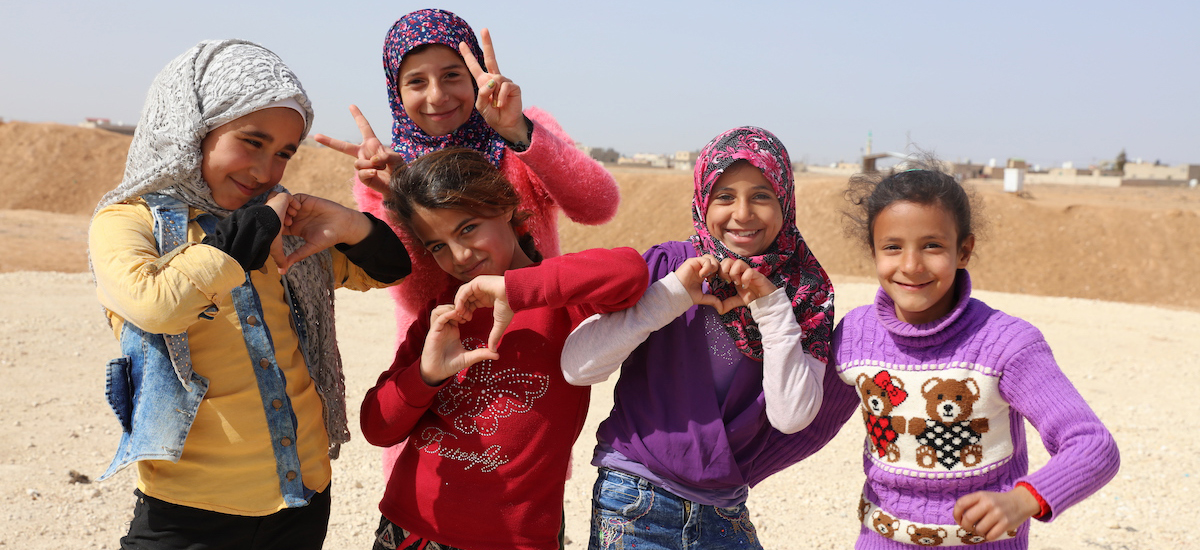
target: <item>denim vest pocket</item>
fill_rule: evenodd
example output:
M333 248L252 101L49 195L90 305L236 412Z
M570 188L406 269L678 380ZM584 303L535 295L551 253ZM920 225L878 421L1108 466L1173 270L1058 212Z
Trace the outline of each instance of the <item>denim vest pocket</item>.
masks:
M122 329L121 344L125 356L110 361L107 392L110 404L122 424L122 434L117 451L108 469L99 479L104 480L134 462L141 460L166 460L177 462L182 454L185 441L209 385L208 380L194 372L190 374L190 387L186 388L180 383L172 364L164 335L148 333L127 322Z
M123 432L132 431L133 399L132 382L131 378L132 362L130 357L124 356L109 361L106 368L106 396L108 403L120 422Z

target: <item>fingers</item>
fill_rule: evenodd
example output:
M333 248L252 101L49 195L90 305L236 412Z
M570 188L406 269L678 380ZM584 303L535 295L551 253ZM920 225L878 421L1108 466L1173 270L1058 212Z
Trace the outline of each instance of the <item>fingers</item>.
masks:
M382 170L388 168L388 158L383 155L377 154L368 159L359 158L354 161L354 167L361 172L367 170Z
M1004 534L1009 528L1009 522L1002 507L995 500L1000 498L998 494L986 492L975 492L962 497L956 501L953 511L953 515L958 525L971 532L984 537L988 540L996 540Z
M952 513L956 523L969 530L974 524L976 518L972 518L969 525L964 520L964 515L979 501L980 497L979 493L972 493L958 499L955 503Z
M498 318L496 318L492 329L489 334L488 345L488 349L494 350L498 350L502 338L507 326L508 322L503 322Z
M725 258L720 263L720 268L719 277L723 280L735 286L739 293L743 291L747 288L745 281L743 281L743 276L749 267L744 261L732 258Z
M438 329L447 322L441 319L446 313L455 311L453 304L443 304L435 307L430 314L430 319L431 325L436 325Z
M707 254L698 258L701 266L697 273L701 278L706 279L717 273L720 269L720 264L715 257L709 254Z
M465 366L471 366L477 363L488 360L498 360L500 355L493 350L488 348L479 348L474 350L466 351L462 356L463 361Z
M290 266L324 249L306 241L305 243L284 258L284 262L280 264L279 273L284 274ZM280 250L282 253L282 244Z
M277 265L279 274L285 274L289 265L290 265L287 261L286 256L284 252L282 231L276 235L271 245L269 255Z
M283 220L283 233L290 234L288 230L293 224L298 216L300 216L304 206L305 201L309 196L305 194L294 194L286 206L286 215Z
M482 308L491 307L491 301L489 296L479 288L479 284L478 277L460 287L455 296L454 303L456 311L466 319L470 319L475 309Z
M489 29L483 28L481 32L480 42L488 72L495 74L500 74L500 70L497 64L492 41Z
M748 272L752 271L744 261L736 260L729 266L729 281L743 289L748 288L747 279Z
M722 315L738 307L745 306L746 304L743 298L740 294L737 294L720 301L719 305L715 306L718 312Z
M391 195L390 187L383 178L377 177L363 178L360 173L360 181L370 189L380 194L386 199ZM374 174L374 170L370 172Z
M720 313L725 313L722 310L722 301L714 295L705 293L693 300L695 305L706 305L714 308Z
M513 101L519 99L521 94L520 87L508 78L497 75L495 81L497 85L491 99L491 105L497 109L502 109Z
M465 42L459 42L459 51L473 77L477 79L485 72L478 62L470 48Z
M279 217L282 226L288 225L289 220L288 215L290 208L290 204L293 196L288 193L272 193L266 201L266 205L272 208Z
M370 124L356 105L350 105L349 109L354 119L362 137L362 144L355 144L327 136L323 134L314 134L313 138L319 143L329 148L350 156L359 158L363 152L363 146L371 142L379 142Z
M370 124L357 106L352 104L349 109L358 127L364 142L370 139L377 139L376 135L373 130Z
M481 67L468 45L464 42L459 42L459 51L476 82L479 92L476 108L482 113L486 112L489 107L499 110L519 99L521 95L520 87L510 80L502 76L495 54L489 30L485 28L481 32L480 43L483 54L485 66Z
M353 157L358 157L360 146L327 136L323 134L314 134L313 137L315 141L331 149Z
M488 348L498 351L502 337L507 328L511 322L514 315L513 311L504 300L496 300L494 305L493 314L493 327L489 335Z

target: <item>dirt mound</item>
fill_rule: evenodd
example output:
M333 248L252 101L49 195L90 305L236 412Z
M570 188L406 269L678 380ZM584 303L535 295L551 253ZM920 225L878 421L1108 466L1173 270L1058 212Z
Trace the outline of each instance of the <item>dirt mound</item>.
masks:
M1036 295L1075 297L1200 309L1200 286L1194 283L1200 270L1200 191L1180 187L1103 189L1078 187L1037 186L1022 196L1004 192L996 182L970 182L982 201L983 228L970 269L976 288ZM565 251L598 246L631 246L639 250L665 240L685 238L692 233L690 202L692 186L690 172L613 169L622 191L622 204L616 220L597 229L564 222L560 231ZM797 180L797 223L808 244L829 273L875 279L874 266L864 245L845 235L846 221L842 213L849 207L843 196L847 178L800 176Z
M103 194L115 188L121 181L131 137L107 131L62 125L10 122L0 124L0 210L41 210L58 213L90 215ZM288 165L286 184L300 190L352 204L348 181L352 174L352 168L344 155L320 146L302 146L300 151Z
M977 288L1008 292L1100 299L1200 309L1200 286L1192 283L1200 269L1200 191L1180 187L1107 189L1083 187L1033 186L1024 197L1002 192L997 184L984 181L974 185L983 201L987 228L979 242L971 270ZM25 270L86 271L86 227L97 200L120 181L130 137L108 132L60 125L12 122L0 124L0 212L0 233L0 272ZM691 174L685 171L612 168L622 190L622 202L617 219L601 227L580 226L564 220L561 230L564 251L596 247L630 246L642 250L661 241L683 239L691 234ZM874 278L873 267L864 247L844 235L845 178L800 176L797 181L798 226L827 271L844 276ZM353 204L348 183L352 170L348 158L327 148L303 146L289 166L285 182L290 189Z

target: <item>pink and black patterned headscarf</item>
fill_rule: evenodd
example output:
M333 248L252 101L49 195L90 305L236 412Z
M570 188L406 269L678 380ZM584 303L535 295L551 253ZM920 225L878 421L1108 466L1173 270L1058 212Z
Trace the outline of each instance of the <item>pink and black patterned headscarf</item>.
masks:
M828 360L834 315L833 304L833 287L827 275L807 246L796 226L794 182L790 158L784 146L775 135L761 128L746 126L732 129L719 135L704 147L696 162L694 174L693 222L696 233L690 240L700 255L710 254L719 259L736 258L768 277L776 287L782 287L790 298L798 323L804 332L803 341L804 350L820 361ZM770 182L779 201L783 217L781 229L774 242L760 255L744 257L732 252L709 232L705 222L711 193L715 183L726 170L737 161L745 161L758 168ZM761 334L747 307L738 307L720 317L743 355L762 361ZM722 299L736 295L736 288L715 277L710 286L712 294Z
M425 9L412 12L398 19L388 32L383 49L383 58L389 102L393 114L392 147L408 163L425 154L450 147L467 147L483 153L491 163L498 166L505 150L505 142L487 123L476 109L464 124L449 134L441 136L429 136L405 112L399 91L399 69L404 56L413 49L426 44L439 44L449 47L457 53L460 41L467 43L481 67L486 67L482 51L474 32L466 22L451 12L435 9Z

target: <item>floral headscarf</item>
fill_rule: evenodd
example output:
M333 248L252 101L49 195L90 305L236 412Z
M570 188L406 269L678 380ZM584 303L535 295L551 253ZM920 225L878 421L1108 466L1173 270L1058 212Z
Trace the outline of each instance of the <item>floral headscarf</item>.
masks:
M700 255L710 254L719 259L736 258L768 277L776 287L783 287L790 299L798 322L804 333L803 344L805 351L820 361L828 360L833 322L833 287L827 275L807 246L796 226L794 182L790 158L784 146L775 135L761 128L746 126L723 132L705 146L696 162L694 173L693 221L696 234L689 239ZM727 168L739 160L748 162L762 171L778 198L783 216L782 227L774 242L759 256L744 257L732 252L709 232L705 222L711 193L714 185ZM720 317L743 355L762 361L761 334L747 307L738 307ZM734 286L715 277L710 287L712 294L723 300L737 294Z
M383 58L389 102L393 114L392 147L408 163L427 153L451 147L467 147L483 153L493 165L498 166L504 154L505 142L474 108L466 122L449 134L441 136L429 136L405 112L399 91L399 69L404 56L414 48L428 44L439 44L449 47L457 53L460 41L467 43L481 67L486 67L482 51L474 32L466 22L451 12L435 9L425 9L412 12L398 19L388 32L383 49Z

